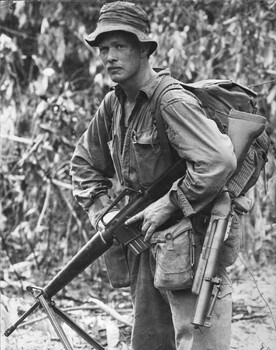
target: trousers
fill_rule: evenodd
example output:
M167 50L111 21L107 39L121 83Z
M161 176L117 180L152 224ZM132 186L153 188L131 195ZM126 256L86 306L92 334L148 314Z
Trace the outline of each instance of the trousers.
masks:
M155 264L154 258L149 250L135 257L130 251L128 254L128 262L130 274L131 293L134 310L134 322L132 334L132 350L230 350L231 326L232 303L231 294L231 286L225 271L221 271L221 276L223 279L223 294L221 298L216 301L212 316L212 326L208 328L195 329L193 325L190 323L196 299L190 290L166 291L159 290L154 287L153 280Z

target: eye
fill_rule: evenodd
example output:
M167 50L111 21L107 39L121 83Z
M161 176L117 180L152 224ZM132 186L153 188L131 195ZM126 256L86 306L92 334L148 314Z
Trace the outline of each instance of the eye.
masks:
M99 51L101 55L106 55L108 50L106 47L99 47Z

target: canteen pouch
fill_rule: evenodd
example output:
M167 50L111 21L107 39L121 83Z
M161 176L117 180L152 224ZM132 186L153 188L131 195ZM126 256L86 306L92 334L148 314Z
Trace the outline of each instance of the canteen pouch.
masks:
M152 245L151 250L156 262L156 267L154 275L154 286L159 289L170 290L178 290L191 288L194 275L194 268L193 270L195 255L195 247L193 243L192 225L190 219L184 218L178 222L165 230L155 232L152 236L150 242Z

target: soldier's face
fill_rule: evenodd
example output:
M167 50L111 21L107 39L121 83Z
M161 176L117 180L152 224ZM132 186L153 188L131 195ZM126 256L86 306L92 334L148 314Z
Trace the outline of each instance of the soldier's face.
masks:
M141 54L140 56L141 49L139 41L134 38L127 33L121 32L112 32L110 33L106 33L102 37L98 46L99 46L100 55L103 63L112 81L116 83L123 84L126 82L130 81L139 73L141 65Z

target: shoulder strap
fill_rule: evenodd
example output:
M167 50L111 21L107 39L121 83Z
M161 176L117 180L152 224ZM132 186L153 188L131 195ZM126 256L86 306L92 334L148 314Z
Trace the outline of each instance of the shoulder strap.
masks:
M162 97L166 91L177 89L182 87L179 82L170 76L163 76L156 89L151 99L151 107L154 118L156 122L157 131L160 139L160 143L166 166L168 169L172 165L173 159L173 155L171 146L168 139L163 119L161 113L161 103Z

